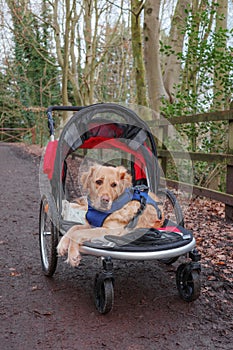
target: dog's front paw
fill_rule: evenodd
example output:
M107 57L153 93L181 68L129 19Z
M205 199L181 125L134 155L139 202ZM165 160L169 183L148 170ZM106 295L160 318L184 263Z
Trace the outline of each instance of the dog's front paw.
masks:
M60 241L57 247L57 251L59 256L63 256L67 253L69 246L70 242L70 238L66 236L63 236Z
M81 259L81 255L80 254L75 256L71 256L69 253L67 260L65 261L73 267L77 267L80 263Z
M78 243L74 241L70 240L70 242L68 250L68 257L66 261L66 262L70 264L71 266L76 267L79 265L81 259L81 255L79 251L79 243Z

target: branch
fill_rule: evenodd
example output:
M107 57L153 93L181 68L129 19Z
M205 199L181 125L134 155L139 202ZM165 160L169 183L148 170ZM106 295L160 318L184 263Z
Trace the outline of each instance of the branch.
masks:
M131 13L137 17L139 16L143 9L145 4L146 0L141 0L141 3L139 7L137 12L135 12L130 8L124 8L123 6L117 5L112 1L111 0L107 0L107 4L108 3L116 7L117 8L121 9L123 11L127 11Z

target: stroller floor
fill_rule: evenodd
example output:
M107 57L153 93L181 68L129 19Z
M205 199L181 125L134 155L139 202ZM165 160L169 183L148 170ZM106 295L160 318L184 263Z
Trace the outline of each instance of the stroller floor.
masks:
M98 240L91 242L86 242L84 246L100 249L106 249L118 251L129 252L151 252L162 251L177 248L183 247L191 243L193 239L193 236L191 232L182 228L182 230L175 230L178 232L171 231L172 227L168 226L158 230L154 229L146 229L148 228L137 229L125 235L120 237L111 235L106 235L104 240Z

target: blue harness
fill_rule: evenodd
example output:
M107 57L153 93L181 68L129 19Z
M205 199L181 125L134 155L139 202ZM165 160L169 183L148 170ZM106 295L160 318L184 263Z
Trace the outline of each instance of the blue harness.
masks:
M94 227L102 227L104 220L111 214L116 211L120 209L126 204L131 201L135 200L140 201L141 205L138 212L132 220L127 227L134 227L136 224L137 218L142 212L147 204L152 204L157 211L158 218L161 218L161 212L157 205L163 204L155 201L148 195L148 187L141 185L129 188L124 191L122 195L118 197L115 201L113 201L111 209L106 211L102 211L97 209L92 206L89 197L88 200L88 210L86 214L86 218L89 224Z

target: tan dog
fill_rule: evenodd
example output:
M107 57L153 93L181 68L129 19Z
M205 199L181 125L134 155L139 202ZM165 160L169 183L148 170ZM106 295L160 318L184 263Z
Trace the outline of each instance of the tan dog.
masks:
M97 238L102 238L108 234L120 236L125 234L129 231L125 227L134 217L140 207L140 202L136 200L132 200L127 203L121 208L108 215L103 222L102 227L92 227L87 221L85 225L75 225L63 236L58 245L57 250L59 255L63 256L68 252L68 257L67 261L73 266L78 266L81 258L79 247L86 241L90 241ZM83 188L87 190L89 199L91 204L94 208L105 212L110 210L114 202L127 188L132 187L132 177L123 166L115 167L117 168L98 165L93 165L88 172L83 174L81 180ZM147 204L143 212L138 218L137 224L135 228L158 228L162 226L164 220L164 216L161 205L158 206L162 214L160 219L158 217L156 208L152 204ZM150 197L157 202L159 201L156 195L150 192ZM82 210L84 207L87 211L87 203L83 203Z

